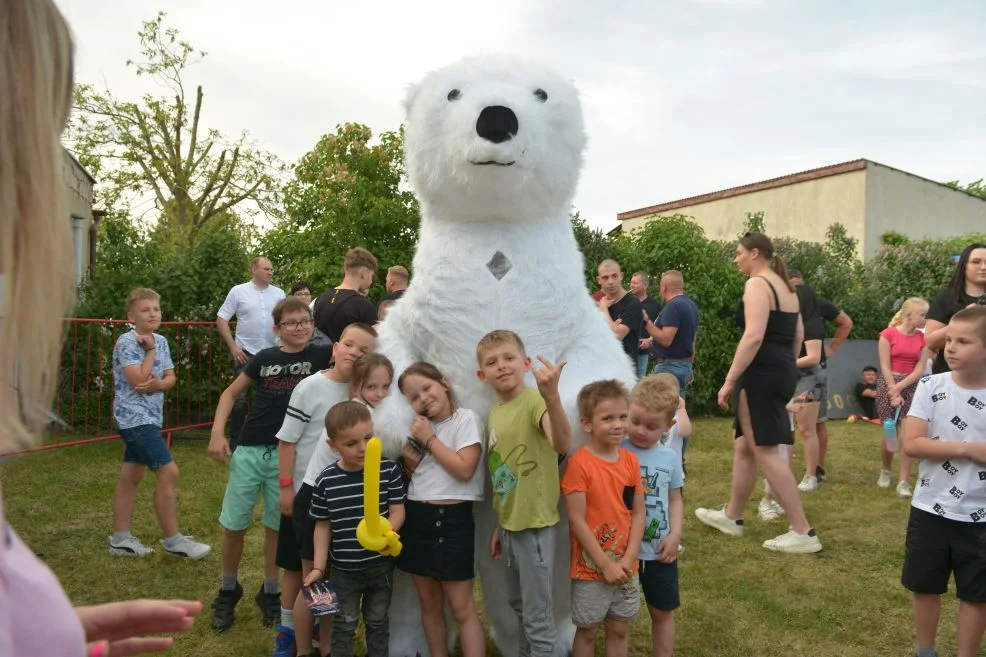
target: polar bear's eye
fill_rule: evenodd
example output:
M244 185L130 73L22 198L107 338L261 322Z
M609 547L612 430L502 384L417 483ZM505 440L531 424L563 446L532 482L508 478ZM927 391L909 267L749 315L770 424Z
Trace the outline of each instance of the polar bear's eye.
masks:
M448 101L456 101L461 97L461 93L459 89L452 89L447 96Z
M547 92L539 88L534 91L534 96L542 103L548 101L548 96Z

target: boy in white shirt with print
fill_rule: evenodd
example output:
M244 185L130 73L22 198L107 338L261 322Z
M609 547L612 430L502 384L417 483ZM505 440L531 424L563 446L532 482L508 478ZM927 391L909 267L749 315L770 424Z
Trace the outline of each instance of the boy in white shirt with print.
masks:
M903 430L903 448L909 456L922 459L908 523L902 583L912 594L918 646L916 657L938 657L934 644L941 607L941 594L946 592L949 577L954 574L957 596L960 601L958 617L958 657L976 657L986 623L986 453L986 307L969 307L955 314L947 326L944 357L952 371L924 377L919 383Z

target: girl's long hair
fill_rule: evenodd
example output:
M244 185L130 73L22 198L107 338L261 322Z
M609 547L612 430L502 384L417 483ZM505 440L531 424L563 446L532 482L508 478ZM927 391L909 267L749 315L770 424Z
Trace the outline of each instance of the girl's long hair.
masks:
M66 203L66 172L73 164L59 142L71 108L73 89L73 48L69 27L51 0L5 0L0 3L0 346L0 451L28 447L37 440L58 379L64 314L70 311L74 298L71 225Z
M949 284L955 304L962 306L961 298L964 293L965 289L966 278L965 274L972 251L979 249L986 249L986 243L975 242L966 246L963 250L957 263Z
M922 307L927 308L929 304L925 299L918 297L911 297L904 301L889 323L887 327L895 327L900 325L906 315Z
M392 380L394 372L394 368L392 363L387 357L382 354L374 352L370 352L362 355L354 362L350 382L350 387L353 393L358 396L363 386L374 370L379 367L383 367L387 369Z

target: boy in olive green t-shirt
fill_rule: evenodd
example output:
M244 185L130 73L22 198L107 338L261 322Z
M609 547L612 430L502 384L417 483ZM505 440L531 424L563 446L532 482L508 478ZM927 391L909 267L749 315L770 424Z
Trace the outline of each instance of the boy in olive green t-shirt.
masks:
M558 384L565 361L555 365L538 355L543 366L533 371L538 389L524 386L524 375L533 368L520 337L511 331L499 330L485 335L477 345L478 377L493 388L500 401L491 411L489 419L489 447L487 459L493 483L495 522L490 541L490 554L496 559L506 555L506 586L509 603L516 613L521 627L519 656L524 657L554 657L556 638L553 610L553 563L560 492L558 466L571 444L571 429L560 400Z

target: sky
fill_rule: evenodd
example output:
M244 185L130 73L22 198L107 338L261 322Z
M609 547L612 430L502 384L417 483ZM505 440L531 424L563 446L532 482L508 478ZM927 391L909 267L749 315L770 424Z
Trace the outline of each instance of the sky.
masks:
M607 230L617 225L616 213L862 157L937 181L972 181L986 175L986 2L949 0L631 0L500 0L484 3L439 0L343 2L339 0L56 0L72 27L77 45L77 81L108 86L119 99L160 92L124 65L138 54L137 30L160 9L169 13L166 22L208 57L185 73L186 87L204 86L203 123L233 136L246 129L259 144L291 165L341 122L365 123L376 133L399 128L406 89L428 72L468 55L510 53L543 63L575 83L581 94L589 142L574 206L592 225Z

